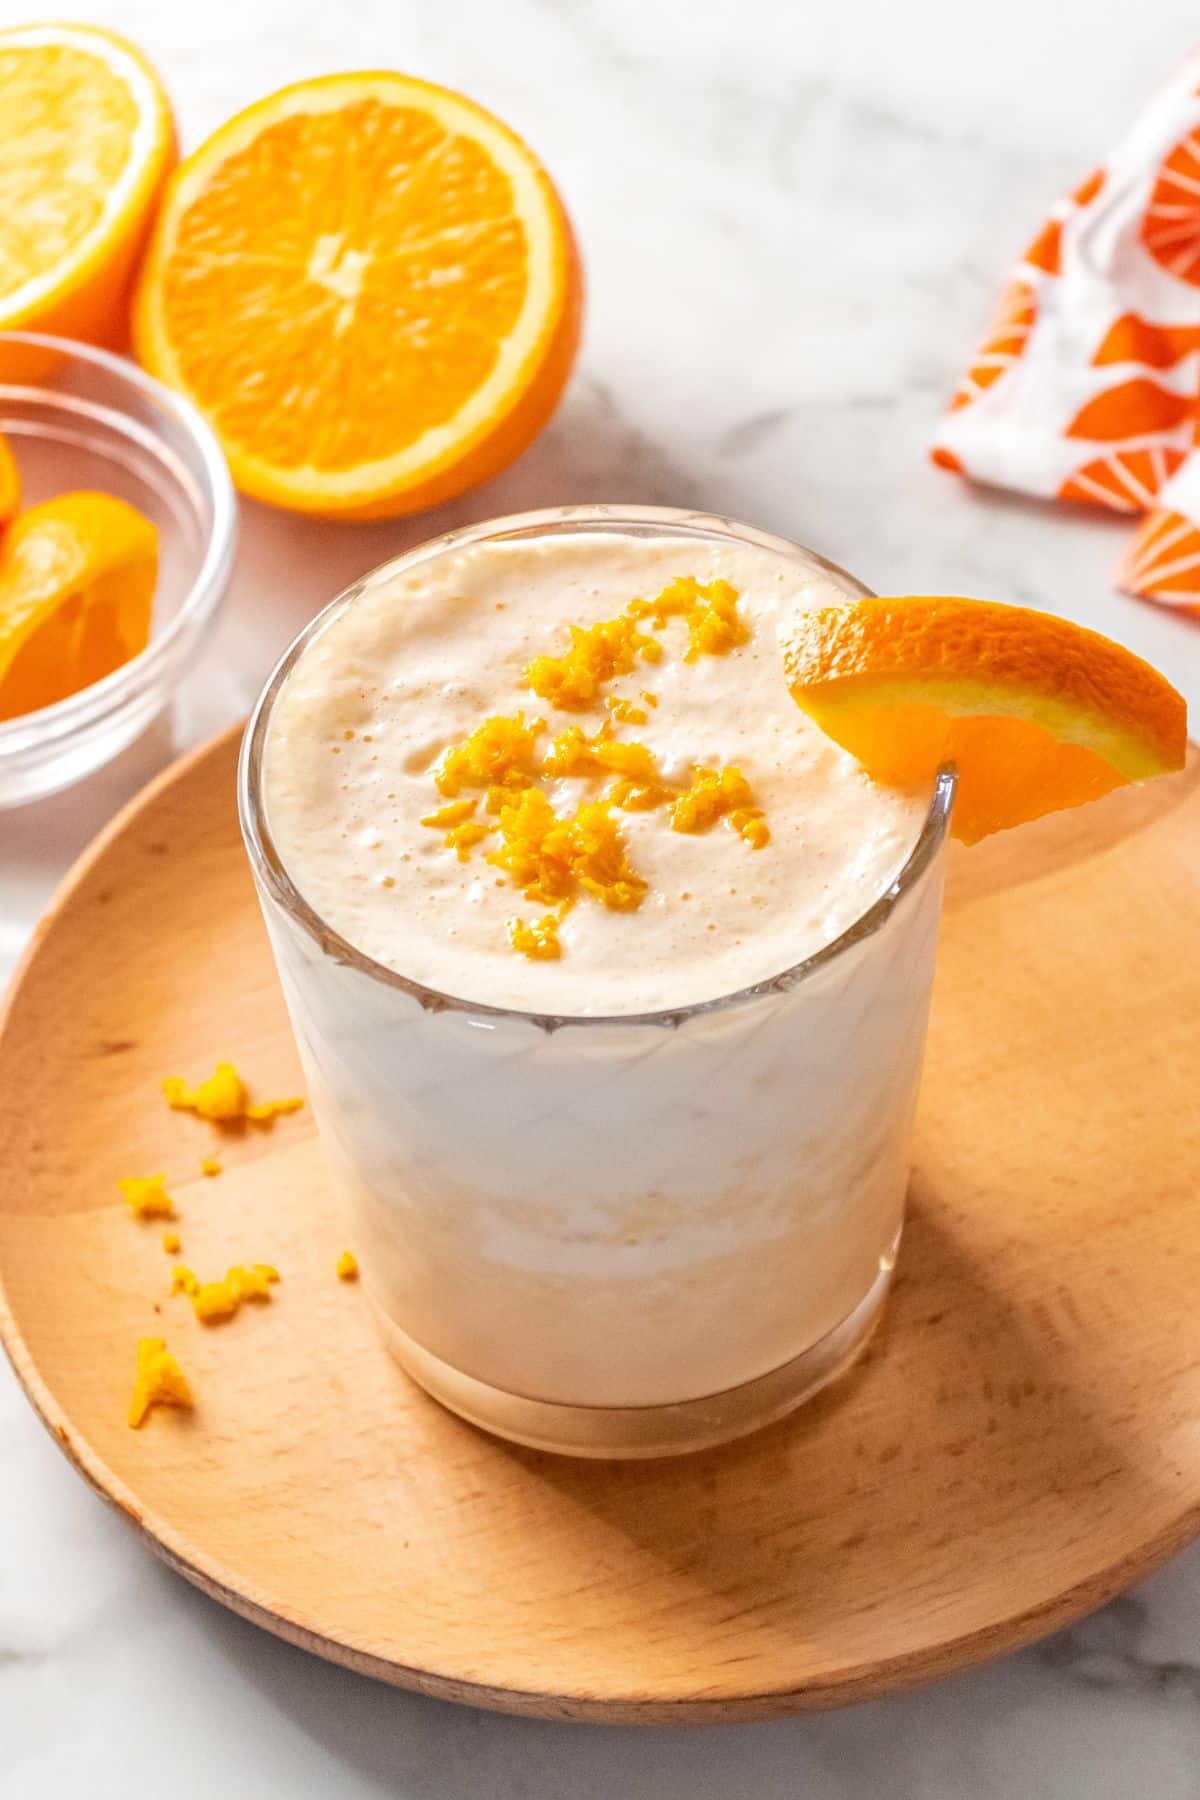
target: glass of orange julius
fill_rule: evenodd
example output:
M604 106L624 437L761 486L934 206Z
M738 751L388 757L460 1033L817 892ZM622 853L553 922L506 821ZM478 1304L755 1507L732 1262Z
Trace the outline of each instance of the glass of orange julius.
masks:
M979 629L1016 610L978 602L874 601L854 578L808 550L723 518L652 508L576 507L506 519L450 534L396 558L342 594L294 642L268 682L247 732L239 781L243 830L329 1164L349 1209L364 1282L391 1349L418 1383L464 1418L512 1440L567 1454L632 1458L686 1451L737 1436L784 1414L851 1365L878 1322L899 1244L956 778L974 836L1012 800L988 778L996 747L948 696L945 636L978 657L955 606ZM1087 744L1066 744L1055 805L1103 791L1106 762ZM1027 706L1011 729L1058 738ZM1162 766L1178 749L1163 726Z

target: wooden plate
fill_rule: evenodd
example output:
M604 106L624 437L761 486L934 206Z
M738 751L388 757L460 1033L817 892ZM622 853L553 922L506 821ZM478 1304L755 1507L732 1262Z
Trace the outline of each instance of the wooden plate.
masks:
M1094 1607L1181 1545L1200 1522L1200 768L956 855L941 956L908 1233L888 1322L858 1372L792 1420L726 1450L661 1464L578 1464L496 1443L440 1410L410 1385L377 1343L360 1290L334 1279L343 1238L307 1113L221 1145L225 1174L200 1177L213 1128L165 1109L157 1089L163 1073L202 1074L220 1054L238 1060L262 1092L291 1091L299 1073L236 829L233 734L168 771L117 820L67 880L16 980L0 1045L0 1325L29 1397L77 1467L178 1571L243 1615L316 1652L397 1684L512 1712L630 1721L746 1718L861 1699L1008 1651ZM171 1176L187 1263L209 1274L236 1260L272 1260L285 1277L273 1303L206 1331L169 1286L159 1228L130 1221L115 1180L160 1169ZM157 1412L139 1434L123 1422L138 1336L165 1334L195 1386L194 1416Z

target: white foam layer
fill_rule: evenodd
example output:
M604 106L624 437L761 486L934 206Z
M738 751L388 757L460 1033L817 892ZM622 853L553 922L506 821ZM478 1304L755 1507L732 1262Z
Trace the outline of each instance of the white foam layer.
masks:
M882 790L802 716L786 689L778 637L798 608L834 602L852 591L818 564L726 542L579 534L475 544L375 580L303 653L275 703L263 766L268 820L281 856L307 901L349 942L400 973L443 992L494 1005L568 1014L620 1014L672 1007L728 993L785 970L842 933L885 890L912 849L924 815L923 801ZM557 731L574 722L594 731L605 715L556 712L528 690L523 673L534 655L566 649L569 624L590 625L685 574L737 587L751 639L727 654L685 662L686 626L675 619L660 633L664 658L612 683L607 692L633 700L648 687L660 700L644 725L617 726L617 735L649 744L669 781L685 782L693 765L738 765L749 780L771 828L770 845L752 851L726 823L695 836L674 832L667 811L617 814L634 865L651 886L639 911L621 914L582 899L561 925L562 959L535 963L509 948L506 921L539 914L485 858L486 843L463 864L420 819L442 803L430 775L437 758L489 715L526 711ZM599 789L595 779L551 783L551 798L564 811Z

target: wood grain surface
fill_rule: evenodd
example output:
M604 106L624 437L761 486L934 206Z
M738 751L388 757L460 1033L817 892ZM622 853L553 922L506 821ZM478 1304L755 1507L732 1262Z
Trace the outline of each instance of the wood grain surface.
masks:
M300 1075L236 829L233 734L171 769L107 830L62 888L15 981L0 1039L0 1330L29 1397L76 1466L178 1571L239 1612L302 1646L386 1680L479 1705L548 1716L649 1721L748 1718L863 1699L1009 1650L1095 1606L1181 1545L1200 1525L1200 775L1195 757L1184 774L953 855L906 1240L886 1324L853 1376L785 1423L723 1450L656 1464L575 1463L494 1442L427 1401L389 1360L372 1331L362 1290L334 1277L344 1235L307 1111L237 1137L165 1108L159 1077L208 1073L218 1055L237 1061L261 1093L291 1092ZM273 1302L206 1330L170 1286L160 1227L130 1220L116 1179L163 1169L178 1203L185 1262L206 1277L237 1261L272 1261L284 1276ZM124 1424L138 1337L165 1335L195 1388L195 1414L155 1413L140 1433ZM208 1181L198 1165L216 1147L226 1172Z

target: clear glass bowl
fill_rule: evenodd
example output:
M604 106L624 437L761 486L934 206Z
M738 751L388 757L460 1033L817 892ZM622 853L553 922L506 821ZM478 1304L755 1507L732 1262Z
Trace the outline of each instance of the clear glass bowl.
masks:
M8 438L20 466L25 506L77 488L102 490L136 505L158 528L160 561L150 640L146 650L100 681L53 705L0 723L0 807L10 807L61 789L93 772L133 741L168 703L211 627L227 586L235 542L236 504L227 466L214 434L190 403L119 357L89 346L37 334L0 332L0 429Z

